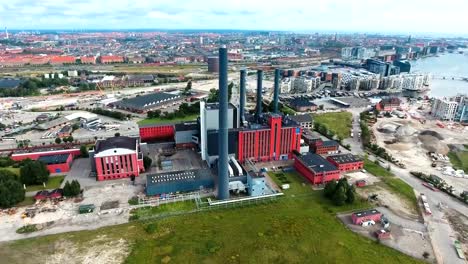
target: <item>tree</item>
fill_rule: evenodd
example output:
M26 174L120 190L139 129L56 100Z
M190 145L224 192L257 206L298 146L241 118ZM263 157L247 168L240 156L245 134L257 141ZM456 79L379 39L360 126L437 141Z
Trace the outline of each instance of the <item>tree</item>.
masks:
M89 157L89 153L87 148L86 145L81 145L80 148L80 153L81 157L85 158Z
M354 186L349 186L347 190L346 195L347 196L346 203L351 204L353 204L355 200L355 191Z
M152 163L152 159L149 157L148 156L144 156L143 158L143 162L145 170L146 170L150 168Z
M67 137L67 141L70 143L72 143L74 139L71 135Z
M66 181L66 182L63 188L63 195L66 197L70 197L74 196L72 194L72 189L70 184L69 181Z
M56 145L57 144L60 144L62 142L61 138L57 137L55 140Z
M336 190L337 184L338 183L334 180L332 180L325 185L324 192L325 197L330 198L332 198Z
M114 136L116 137L119 137L120 135L120 133L118 132L117 133L116 132Z
M72 196L76 196L80 194L81 190L81 187L78 181L77 180L73 180L70 185L71 186Z
M5 208L13 206L20 202L24 200L25 196L25 192L21 184L17 179L16 175L10 171L4 170L0 170L0 208Z
M20 179L23 184L30 185L41 184L47 182L49 178L50 174L45 164L39 161L38 161L27 159L28 160L24 160L20 169Z
M187 84L183 92L184 95L189 95L191 94L192 84L192 80L190 79L187 83Z
M72 127L73 131L79 129L80 126L76 123L72 125Z
M337 190L335 192L333 196L333 201L336 205L340 206L344 205L347 199L346 192L346 191L345 187L341 186L337 186Z

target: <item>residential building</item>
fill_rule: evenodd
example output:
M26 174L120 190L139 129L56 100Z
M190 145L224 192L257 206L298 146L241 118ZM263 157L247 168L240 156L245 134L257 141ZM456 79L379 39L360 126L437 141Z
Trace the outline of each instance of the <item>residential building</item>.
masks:
M433 101L432 107L431 114L435 117L442 120L450 120L448 121L454 120L455 116L457 112L459 103L453 100L450 100L446 98L442 98L440 99L438 98Z

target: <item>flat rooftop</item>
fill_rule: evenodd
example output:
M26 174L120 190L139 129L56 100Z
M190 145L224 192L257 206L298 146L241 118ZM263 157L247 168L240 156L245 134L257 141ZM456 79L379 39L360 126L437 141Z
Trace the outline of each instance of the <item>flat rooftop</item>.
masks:
M331 164L331 163L321 156L314 153L307 153L307 154L297 157L302 160L305 165L310 169L317 173L332 171L337 171L338 169L335 165Z
M147 186L153 185L168 184L172 183L196 181L200 180L213 179L213 175L209 169L195 169L197 170L192 170L174 171L165 173L153 174L147 174Z
M48 165L55 164L61 164L66 163L67 160L71 154L69 153L67 154L61 154L45 156L42 156L38 158L38 161L40 161Z
M363 161L363 159L358 156L349 153L347 154L343 154L328 156L328 158L333 160L334 161L339 164L343 164L352 163Z
M379 211L375 209L371 209L371 210L362 211L354 213L357 217L362 217L372 215L381 214L380 211Z

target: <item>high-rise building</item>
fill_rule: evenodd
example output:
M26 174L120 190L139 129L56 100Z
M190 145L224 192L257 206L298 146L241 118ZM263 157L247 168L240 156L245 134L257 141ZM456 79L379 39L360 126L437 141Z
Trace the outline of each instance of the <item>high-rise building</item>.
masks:
M442 120L454 120L455 116L457 112L459 103L455 101L450 100L446 98L441 98L443 99L435 99L433 103L432 108L431 114L435 117Z

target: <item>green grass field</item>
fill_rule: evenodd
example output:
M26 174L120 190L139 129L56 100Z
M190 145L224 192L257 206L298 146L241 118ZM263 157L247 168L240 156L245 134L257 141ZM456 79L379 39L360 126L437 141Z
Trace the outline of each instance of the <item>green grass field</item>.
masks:
M62 182L65 177L64 175L61 175L57 176L51 176L46 184L46 185L45 189L43 185L36 185L26 186L26 192L43 190L46 189L54 189L59 188Z
M20 169L19 168L15 168L10 166L11 167L6 167L0 168L0 170L5 170L9 171L13 173L19 177L20 173Z
M376 164L370 160L366 159L364 162L364 168L370 173L376 176L381 178L382 182L383 182L388 186L390 190L398 195L402 198L406 200L416 211L417 209L417 199L414 193L413 188L403 181L395 176L395 175L381 166Z
M448 155L449 159L450 157L450 161L455 169L461 169L465 171L465 173L468 173L468 151L463 151L459 152L449 152Z
M154 221L138 221L127 224L102 228L97 230L67 233L0 244L0 258L7 263L36 263L37 259L44 259L56 252L56 246L64 243L73 245L79 252L91 246L89 242L103 236L110 241L124 239L130 243L130 253L125 262L129 264L138 263L164 263L168 260L172 263L376 263L376 259L380 263L424 263L350 231L336 217L335 212L350 210L346 207L335 207L323 197L321 191L313 191L308 183L304 182L301 176L294 173L285 173L286 180L290 182L291 189L285 191L285 196L273 202L240 208L229 208L165 218ZM156 233L146 232L144 227L153 222L156 226ZM353 205L354 209L368 207L366 203ZM27 258L32 251L36 252L35 258ZM191 207L187 205L180 205L184 210ZM276 182L281 183L278 178L272 177Z
M34 198L32 197L28 197L26 196L24 200L21 202L17 204L16 203L16 207L28 206L34 204L35 202Z
M332 112L328 113L318 114L313 114L314 121L322 124L326 126L330 130L334 131L336 135L342 138L349 138L352 126L352 114L348 112Z
M174 123L188 121L193 121L197 119L198 115L199 114L196 114L192 115L188 115L184 117L180 118L169 119L153 118L149 119L149 118L138 121L138 125L161 124L159 123Z

